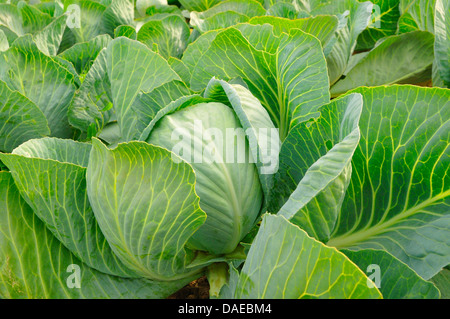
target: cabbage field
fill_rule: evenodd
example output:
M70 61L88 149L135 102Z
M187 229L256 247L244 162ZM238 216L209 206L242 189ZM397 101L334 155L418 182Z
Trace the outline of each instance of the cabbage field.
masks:
M0 299L148 299L185 298L200 282L210 299L335 299L450 299L450 0L441 0L81 0L0 0Z

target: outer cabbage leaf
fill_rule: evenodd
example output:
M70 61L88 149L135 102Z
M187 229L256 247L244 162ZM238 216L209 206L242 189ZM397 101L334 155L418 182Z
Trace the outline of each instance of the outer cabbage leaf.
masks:
M7 37L8 37L8 41L12 41L19 36L24 35L23 25L23 20L19 10L18 10L17 6L10 4L0 3L0 27L4 30Z
M337 82L331 89L332 97L341 94L360 86L374 86L398 84L416 84L423 83L431 79L432 67L434 56L433 48L434 44L434 38L431 33L424 31L414 31L407 33L388 37L383 39L353 67L347 73L344 79Z
M169 151L143 142L133 142L121 144L111 151L98 140L94 139L87 172L87 192L98 224L113 251L126 266L142 277L155 280L172 281L189 277L200 273L200 268L186 269L195 257L195 253L185 247L187 242L205 221L206 215L199 207L199 199L195 191L195 176L191 167L183 162L175 163Z
M9 172L0 172L0 288L0 298L30 298L34 299L45 298L57 299L70 298L102 299L109 298L115 299L122 298L165 298L196 278L195 277L173 282L155 282L143 279L128 279L107 275L90 268L81 262L62 245L33 213L31 209L21 197ZM79 279L80 288L70 288L76 283L76 279ZM74 272L79 270L79 276Z
M360 2L356 0L337 0L333 1L323 0L302 0L296 2L299 10L303 10L313 16L325 14L332 15L338 15L340 23L335 36L335 42L331 49L327 51L327 56L328 69L331 86L341 77L344 72L356 46L358 37L368 26L372 12L373 5L370 1Z
M98 56L102 49L106 48L112 39L110 36L105 34L106 35L100 35L87 42L78 43L61 53L59 56L72 63L76 70L79 75L83 74L87 74L94 62Z
M101 31L103 14L107 7L98 2L87 0L71 0L69 1L64 1L64 9L69 12L69 21L74 24L69 29L70 34L73 35L75 42L85 42L89 41L102 33ZM77 11L67 10L70 8L77 8ZM73 7L74 4L78 7Z
M327 241L335 227L345 193L351 178L351 159L359 142L360 134L358 124L362 106L362 97L357 94L352 94L341 99L337 99L319 109L321 115L310 121L301 123L293 128L283 144L280 156L280 169L275 178L274 188L271 194L271 201L270 212L276 212L302 228L310 235L321 241Z
M64 14L54 20L44 28L33 36L34 41L39 49L45 54L49 56L56 56L60 47L63 37L64 32L66 28L66 22L67 18Z
M4 32L0 28L0 52L5 51L9 49L9 42Z
M233 297L240 299L247 298L284 298L288 299L307 298L381 298L381 294L376 287L368 288L366 275L344 255L333 248L328 247L310 237L302 230L289 222L282 216L266 215L263 220L259 231L249 251L247 259L239 276L239 280Z
M385 250L409 266L425 279L429 279L450 262L450 212L448 208L450 203L449 147L450 131L450 95L448 90L442 89L421 88L412 86L390 86L392 87L361 88L354 91L363 95L364 106L360 122L361 139L352 161L353 171L351 181L346 194L336 228L328 245L355 250L370 248Z
M18 92L10 90L4 82L0 80L0 151L10 152L16 147L28 140L33 138L46 136L50 134L50 129L48 128L47 121L43 113L34 103Z
M378 40L382 39L382 38L396 34L398 26L398 21L400 17L400 10L399 6L400 0L372 0L374 7L372 11L372 19L369 24L367 29L362 32L358 38L356 50L363 50L372 49Z
M181 0L179 1L183 7L189 11L200 11L198 12L204 11L223 1L224 0Z
M450 2L442 0L436 0L435 17L435 44L434 48L435 54L435 62L438 73L439 71L439 76L443 81L446 86L450 88Z
M272 25L252 25L244 24L236 27L229 28L219 32L208 33L198 39L192 46L197 48L186 52L184 58L188 67L192 67L190 54L197 54L197 62L191 72L192 76L190 85L193 90L202 90L213 76L227 81L237 77L242 78L254 96L258 98L269 113L273 122L280 130L281 139L285 138L290 128L296 124L299 119L316 111L318 107L329 101L328 82L325 60L320 43L316 38L298 29L292 29L290 34L283 33L279 36L274 35Z
M434 15L436 0L400 0L400 7L399 5L401 15L398 24L398 32L401 33L417 30L427 31L433 33L434 31Z
M157 44L158 48L158 53L167 59L171 56L173 57L180 58L185 50L190 34L190 30L184 18L177 15L169 15L159 19L151 19L141 26L137 34L137 40L145 44L152 49L154 44Z
M98 55L87 73L83 82L77 91L69 107L68 114L69 121L71 125L79 129L83 132L93 131L92 136L103 129L113 117L114 113L112 98L111 86L107 72L107 53L105 48Z
M181 80L177 73L170 67L167 61L158 54L152 51L144 44L124 37L120 37L111 41L106 49L100 52L86 76L71 105L69 115L71 124L92 136L97 136L106 125L116 121L115 126L119 141L128 141L138 138L151 119L141 117L143 113L152 114L158 112L146 108L153 91L157 89L155 98L160 95L162 90L171 91L167 98L177 97L187 92L187 88L176 84L170 86L170 82Z
M132 105L140 92L149 92L163 84L175 80L180 80L179 76L174 72L163 58L150 50L144 45L138 42L122 37L111 42L106 50L106 62L107 70L111 87L112 100L123 140L126 141L138 137L140 133L139 128L136 127L138 120Z
M86 42L91 40L101 34L109 34L112 38L114 35L114 30L121 25L129 25L133 24L134 14L134 5L132 1L126 0L114 0L102 2L87 0L68 0L64 2L65 11L70 7L68 6L76 5L79 11L79 15L76 16L77 12L72 12L73 16L69 17L72 23L79 22L79 25L75 25L69 29L74 37L76 42Z
M122 37L126 37L132 39L132 40L136 40L137 39L137 35L135 27L127 25L122 25L118 27L117 27L114 32L114 38Z
M361 269L369 274L374 274L376 276L379 270L379 289L385 299L436 299L440 297L439 290L430 282L424 280L405 264L397 259L387 252L382 250L366 249L358 251L343 250L341 251Z
M263 16L267 13L260 1L252 0L248 1L238 0L227 0L219 3L213 7L205 11L199 13L195 12L191 12L190 17L191 18L190 23L198 30L202 33L211 30L224 28L244 22L247 22L251 17Z
M36 214L59 241L64 245L76 256L87 265L104 273L124 277L136 277L136 275L122 264L113 253L101 231L97 223L88 200L86 188L86 169L92 145L68 140L46 138L26 142L14 150L12 154L0 154L0 158L10 170L21 195Z
M290 2L280 1L281 2L276 2L271 5L267 10L267 15L269 16L282 17L282 18L295 19L298 17L299 13L297 8L295 4Z
M337 29L339 21L336 16L326 15L320 15L320 16L291 20L276 18L268 16L257 17L250 19L248 23L253 24L271 24L274 28L274 33L280 35L282 32L289 33L291 29L299 29L316 37L319 39L325 51L329 50L333 44L335 39L334 35Z
M450 299L450 270L448 270L448 266L447 268L445 268L431 279L431 280L437 287L440 291L442 300L443 299Z
M4 81L10 89L16 90L31 100L39 107L46 117L52 136L66 138L72 137L73 134L68 122L68 106L72 99L76 89L75 79L73 74L65 67L60 63L42 53L33 42L30 34L16 40L8 50L0 54L0 80Z

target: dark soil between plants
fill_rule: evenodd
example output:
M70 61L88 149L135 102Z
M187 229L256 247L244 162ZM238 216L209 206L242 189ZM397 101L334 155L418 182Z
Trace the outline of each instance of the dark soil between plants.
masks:
M206 276L204 276L192 282L181 289L177 292L168 297L168 299L209 299L209 291L210 287Z

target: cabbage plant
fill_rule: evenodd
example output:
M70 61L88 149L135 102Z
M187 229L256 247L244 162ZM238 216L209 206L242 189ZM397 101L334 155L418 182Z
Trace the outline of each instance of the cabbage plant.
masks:
M278 165L279 138L267 112L250 92L241 85L212 80L204 96L196 95L182 97L161 109L142 134L142 141L122 143L111 150L97 138L90 144L52 138L30 140L17 148L10 154L2 154L2 161L8 166L22 196L57 239L75 256L98 272L125 278L139 278L158 281L185 283L194 276L202 274L207 266L220 261L239 260L245 257L240 243L256 224L267 200L268 184ZM222 135L200 137L200 147L195 143L184 144L184 154L173 153L176 146L171 133L177 128L184 128L183 134L196 139L195 121L203 122L205 133L210 128L218 129ZM227 129L232 130L235 137L232 144L226 144ZM202 160L197 162L187 158L188 153ZM29 173L35 181L31 185Z
M284 1L232 0L128 1L64 0L35 2L0 0L0 298L166 298L194 281L206 277L211 298L447 298L450 259L449 190L450 92L448 85L449 6L447 1L321 0Z

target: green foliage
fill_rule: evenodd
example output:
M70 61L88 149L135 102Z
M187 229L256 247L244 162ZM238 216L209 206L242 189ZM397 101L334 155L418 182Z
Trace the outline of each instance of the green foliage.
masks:
M211 298L387 298L392 299L449 298L450 230L450 8L447 0L176 0L64 0L35 2L0 0L0 298L166 298L192 281L207 275Z

